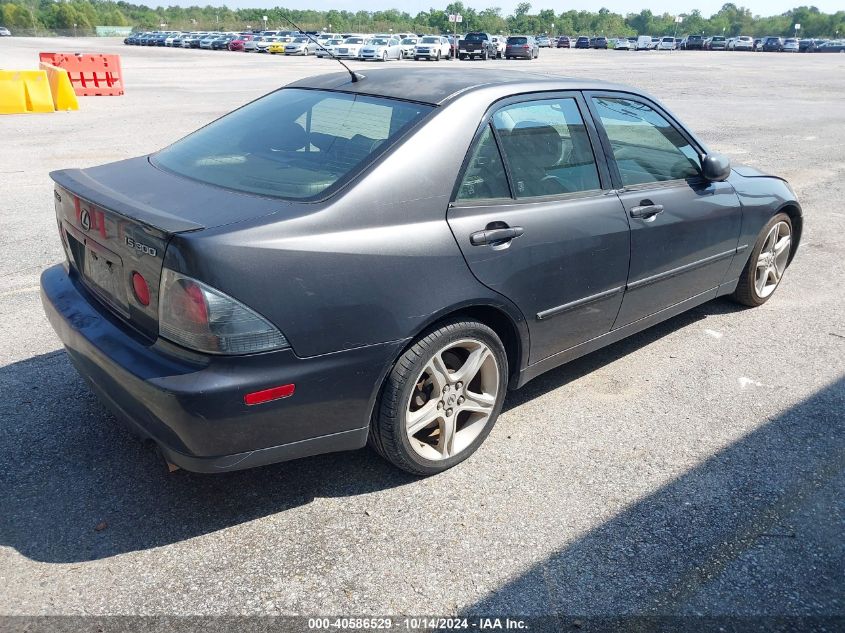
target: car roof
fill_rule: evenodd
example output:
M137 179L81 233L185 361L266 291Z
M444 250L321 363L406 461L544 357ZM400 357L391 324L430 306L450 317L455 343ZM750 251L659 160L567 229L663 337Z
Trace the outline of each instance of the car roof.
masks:
M467 92L493 86L511 86L514 94L525 92L556 90L617 90L637 92L629 87L597 80L564 77L521 71L503 71L495 69L474 68L448 69L412 69L404 68L369 70L356 73L364 78L352 83L349 73L344 72L330 73L307 78L291 83L287 87L334 90L366 95L394 98L438 105Z

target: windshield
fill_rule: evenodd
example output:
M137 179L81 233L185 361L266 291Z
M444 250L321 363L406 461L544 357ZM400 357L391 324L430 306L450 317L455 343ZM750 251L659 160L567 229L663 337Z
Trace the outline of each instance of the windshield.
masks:
M389 99L314 90L282 89L240 108L155 154L152 159L154 165L188 178L242 192L291 199L307 199L317 197L370 162L374 156L388 148L400 134L432 109L428 106Z
M347 44L362 44L363 42L363 38L353 37L352 38L348 38L345 42Z
M439 38L429 37L423 37L420 41L421 43L430 44L435 43L439 43Z
M412 45L416 43L416 40L411 38L406 38L401 41L402 46L403 45Z
M368 45L384 45L388 44L386 39L378 38L374 38L367 41Z

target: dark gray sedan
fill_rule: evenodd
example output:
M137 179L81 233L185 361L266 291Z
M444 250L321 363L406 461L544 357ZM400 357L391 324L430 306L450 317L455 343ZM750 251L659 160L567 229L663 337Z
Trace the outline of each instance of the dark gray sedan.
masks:
M168 462L193 471L220 472L320 453L372 446L395 465L417 474L433 474L457 464L478 449L497 419L506 391L560 365L724 294L752 307L769 301L794 255L802 232L802 210L787 182L713 153L656 100L626 86L479 69L415 70L369 70L364 78L340 72L299 81L247 105L155 154L96 167L54 172L56 213L67 260L42 273L44 310L81 374L119 418L159 446Z

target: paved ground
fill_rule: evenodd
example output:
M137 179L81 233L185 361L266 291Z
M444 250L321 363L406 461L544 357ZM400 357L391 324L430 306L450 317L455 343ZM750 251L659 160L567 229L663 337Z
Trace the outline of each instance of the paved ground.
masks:
M538 379L509 397L502 417L481 451L464 465L433 479L417 480L398 473L368 451L334 455L215 477L166 472L156 455L119 429L73 371L41 312L36 286L40 270L60 258L48 171L107 162L152 151L240 104L298 77L336 69L334 62L215 52L128 48L99 41L2 39L0 61L5 67L35 67L39 49L121 52L128 91L124 97L83 99L80 112L0 118L0 596L0 614L123 614L458 613L568 614L845 615L845 478L845 126L843 122L845 55L544 51L537 62L488 62L497 65L629 82L658 95L717 151L789 178L806 210L803 247L774 299L761 309L745 310L720 300Z

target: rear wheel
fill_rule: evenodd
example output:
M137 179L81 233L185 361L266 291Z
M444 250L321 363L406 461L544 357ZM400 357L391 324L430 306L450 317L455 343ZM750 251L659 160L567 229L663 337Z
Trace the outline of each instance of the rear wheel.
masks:
M483 53L481 58L483 61L487 61L489 58L488 51L485 49Z
M493 330L478 321L458 319L446 322L423 335L399 358L385 383L378 408L371 425L369 442L378 453L398 467L418 475L432 475L443 471L459 463L471 455L487 437L497 419L505 396L508 371L506 354L499 338Z
M771 297L779 284L789 262L792 245L792 225L789 216L784 213L779 213L770 220L761 232L743 271L733 297L737 302L754 307L761 305Z

